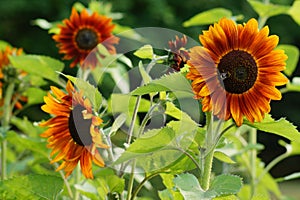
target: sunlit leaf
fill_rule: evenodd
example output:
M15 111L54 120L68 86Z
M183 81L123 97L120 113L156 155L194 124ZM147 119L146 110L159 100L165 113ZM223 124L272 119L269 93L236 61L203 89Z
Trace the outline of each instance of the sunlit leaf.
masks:
M183 26L186 27L203 25L212 24L215 22L216 22L223 17L225 17L229 18L232 16L232 12L231 11L224 8L213 8L215 9L208 10L200 13L194 16L183 23Z
M270 3L266 4L260 1L254 0L248 0L248 1L254 10L258 13L260 17L271 17L276 15L285 14L289 11L290 7L288 6L281 5L277 4L274 4Z
M278 120L274 120L268 113L268 116L267 114L262 122L258 122L252 123L246 120L245 119L245 124L258 129L259 130L271 133L276 134L280 136L284 137L292 141L295 140L300 140L300 134L294 125L290 122L283 118L282 118Z
M294 71L296 68L298 63L299 57L299 50L296 46L290 45L278 45L278 47L276 48L284 50L286 55L288 56L288 58L286 62L286 69L284 71L286 75L291 76Z
M300 17L299 13L300 7L300 0L295 0L292 6L289 10L288 13L294 20L299 26L300 24Z
M141 61L140 60L139 64L138 68L139 66L139 71L142 77L144 84L149 84L147 83L151 82L152 78L150 76L146 71Z
M30 74L34 74L34 75L43 77L45 79L50 80L58 84L60 84L59 74L56 72L60 72L64 69L64 65L61 61L54 59L50 57L37 55L20 55L18 56L11 56L9 57L10 61L14 67L21 69L25 71Z
M48 30L53 27L52 23L51 23L44 19L39 18L34 20L30 23L33 25L39 26L39 27L43 29Z
M47 95L47 92L39 88L31 87L27 89L24 94L27 98L27 104L31 105L35 104L39 104L44 102L43 97Z
M4 197L4 199L7 195L8 199L57 199L58 194L60 193L63 188L63 179L60 177L47 175L33 174L28 175L20 176L5 180L1 183L0 191L4 189L1 193Z
M143 46L136 51L135 50L134 55L138 57L138 58L145 59L152 59L153 57L153 49L151 45L145 45Z
M125 113L121 113L117 118L116 117L111 127L109 135L111 136L114 133L125 123L127 116Z
M186 97L193 97L194 95L191 86L189 82L184 76L183 74L179 73L172 73L172 74L164 76L159 79L154 80L145 86L139 87L131 92L132 95L141 95L148 94L154 92L169 91L176 92L180 91L185 93Z
M226 163L233 164L236 162L234 161L227 155L220 151L215 151L214 153L214 157L221 161Z
M118 159L115 163L115 164L119 164L123 162L149 154L155 152L160 151L169 145L173 140L175 136L175 135L174 131L170 128L165 127L165 128L160 129L156 129L149 131L146 133L141 137L135 140L129 147Z
M137 98L137 97L126 94L119 94L115 93L111 95L111 99L109 99L108 104L108 111L114 113L132 113L134 109ZM150 106L150 101L147 100L142 98L140 104L138 112L147 112L151 105Z

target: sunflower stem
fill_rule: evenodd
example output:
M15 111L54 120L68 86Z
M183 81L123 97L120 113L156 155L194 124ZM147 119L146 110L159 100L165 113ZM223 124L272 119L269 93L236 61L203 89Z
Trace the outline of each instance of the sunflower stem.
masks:
M126 200L130 200L131 199L131 195L133 187L134 181L134 173L136 165L136 160L134 159L132 163L130 177L128 185L127 193L127 197Z
M285 152L287 153L282 154L274 159L268 164L260 175L257 179L255 184L258 184L267 173L277 164L291 155L290 152Z
M213 158L214 152L216 145L212 144L214 143L214 139L213 120L213 114L209 112L207 112L206 115L206 120L207 118L206 124L207 128L206 139L206 148L203 153L202 151L201 158L202 170L201 182L201 186L204 191L206 191L209 189L210 183L211 172L212 168Z
M250 153L250 170L251 176L251 198L255 195L256 189L256 164L257 152L255 148L253 148ZM254 146L257 144L257 130L254 128L250 128L249 133L249 143Z
M64 174L62 170L59 170L59 173L61 176L67 189L69 195L72 200L73 198L73 193L69 183ZM58 168L59 166L56 162L55 164L54 162L55 168ZM50 157L49 160L51 161Z
M14 82L10 82L8 86L5 92L6 92L4 99L3 110L2 126L3 132L1 146L1 178L2 180L6 179L7 173L6 159L7 149L7 145L6 134L9 129L10 120L11 116L12 108L11 101L14 91L15 84Z
M147 181L156 176L160 174L162 172L157 172L152 174L148 176L147 176L142 180L134 191L132 195L130 200L134 200L140 190Z
M80 167L78 164L76 168L75 179L75 184L79 184L81 176L81 172ZM75 191L74 200L79 200L79 198L80 194L78 190L76 189Z

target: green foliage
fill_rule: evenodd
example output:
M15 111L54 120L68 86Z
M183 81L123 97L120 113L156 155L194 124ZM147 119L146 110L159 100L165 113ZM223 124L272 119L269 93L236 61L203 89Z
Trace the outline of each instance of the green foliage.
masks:
M294 20L299 26L300 24L300 18L299 14L300 4L300 0L295 0L292 6L288 11L288 13Z
M223 8L214 8L200 13L194 16L188 20L183 23L183 26L186 27L203 25L212 24L216 22L223 17L225 17L229 18L232 16L232 12L230 10Z
M37 55L21 55L19 56L11 56L9 57L10 61L15 68L21 69L32 75L43 77L45 79L50 80L60 85L61 84L61 80L59 78L59 74L56 72L60 72L64 69L64 65L61 61L54 59L50 57Z
M300 140L300 134L294 125L290 122L283 118L282 118L278 120L274 120L270 115L266 115L263 121L259 123L255 122L256 123L250 123L252 122L245 121L245 125L246 124L259 130L271 133L273 133L286 138L293 141L296 140Z
M146 133L141 137L135 140L130 146L121 156L115 163L115 164L119 164L126 161L130 160L134 158L142 157L143 160L145 160L145 156L150 154L152 155L153 153L162 151L168 147L172 142L175 137L175 135L174 131L170 128L166 127L167 128L160 129L156 129L149 131Z
M190 84L184 76L180 73L171 73L173 74L163 76L159 79L154 80L148 84L144 86L142 86L136 89L131 92L132 95L142 95L154 92L168 91L175 92L180 92L181 97L192 97L193 95L192 89ZM174 94L178 94L180 93L176 93Z
M61 192L63 185L63 181L60 177L54 176L35 174L29 174L31 175L17 176L0 182L0 190L5 199L57 199L60 192Z
M299 58L299 50L296 46L290 45L278 45L278 47L276 48L284 50L286 55L288 56L288 58L286 62L286 69L284 71L286 75L291 76L292 74L295 70L296 69Z
M215 151L214 153L214 157L221 161L225 163L232 164L233 164L236 162L234 161L228 156L224 153L220 151Z
M191 174L182 174L177 176L174 180L175 185L180 191L183 196L185 200L194 199L211 199L215 197L231 195L231 194L235 194L239 191L242 186L242 182L240 177L232 175L223 174L214 178L208 191L203 191L200 186L199 182L195 176Z
M43 97L47 95L47 92L39 88L31 87L29 87L24 93L24 94L27 98L27 105L32 105L39 104L43 103Z
M18 145L23 148L37 153L40 155L45 157L46 158L48 157L48 153L45 142L38 139L28 137L24 135L17 134L17 133L13 131L9 131L7 134L7 139L9 142L9 143L17 146Z
M281 14L286 14L289 10L290 7L289 6L285 6L276 4L272 4L270 3L266 4L256 0L248 0L248 1L253 8L259 15L261 17L270 17Z
M233 175L226 174L222 174L222 175L215 177L212 182L209 190L212 192L215 192L217 196L219 196L235 194L239 191L242 186L242 181L240 177Z
M95 200L99 199L103 200L107 199L107 196L111 195L111 196L116 193L118 194L122 193L124 189L125 183L124 179L121 178L115 175L112 169L104 169L98 174L99 176L94 181L88 180L87 182L80 185L80 184L75 185L76 189L82 194L87 197L93 200Z
M151 45L145 45L141 47L141 48L134 52L134 55L138 57L138 58L145 59L152 59L154 54L153 51L153 49Z

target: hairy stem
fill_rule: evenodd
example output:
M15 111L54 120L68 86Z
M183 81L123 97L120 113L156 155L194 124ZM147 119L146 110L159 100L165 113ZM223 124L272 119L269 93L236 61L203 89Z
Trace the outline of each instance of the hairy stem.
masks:
M201 180L201 186L204 191L207 191L209 189L210 183L210 179L212 167L214 151L214 149L212 149L205 157L204 162L204 166L202 175Z

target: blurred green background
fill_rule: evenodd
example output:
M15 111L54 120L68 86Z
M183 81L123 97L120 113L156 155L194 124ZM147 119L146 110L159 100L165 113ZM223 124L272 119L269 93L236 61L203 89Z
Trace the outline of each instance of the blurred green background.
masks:
M257 18L257 15L246 0L188 0L184 1L180 0L113 0L104 2L112 4L112 10L115 12L121 12L125 16L121 19L114 22L134 28L155 26L172 29L184 33L198 41L198 35L208 28L207 26L185 28L181 25L184 21L201 12L212 8L221 7L231 10L234 15L244 15L243 21L247 21L251 16ZM32 20L39 18L43 18L49 21L60 21L65 18L69 17L72 5L76 2L80 2L87 6L89 0L76 1L70 0L66 1L56 0L0 0L0 40L4 40L16 47L22 47L26 53L47 55L59 59L63 58L59 54L54 42L46 31L32 24ZM284 15L281 15L270 18L267 22L270 28L270 34L275 34L280 36L280 43L285 44L291 44L300 48L300 26L296 24L290 16ZM291 93L283 94L283 99L277 102L273 101L271 104L272 108L271 114L276 118L285 117L300 128L300 93ZM264 150L260 153L260 157L267 163L277 156L282 153L284 149L277 144L279 137L274 135L263 133L259 133L258 140L266 146ZM300 170L300 157L295 156L285 160L271 170L272 175L276 177L283 176ZM273 0L270 2L285 5L290 5L295 1L291 0ZM298 69L294 72L293 77L300 76L300 67L298 63Z

